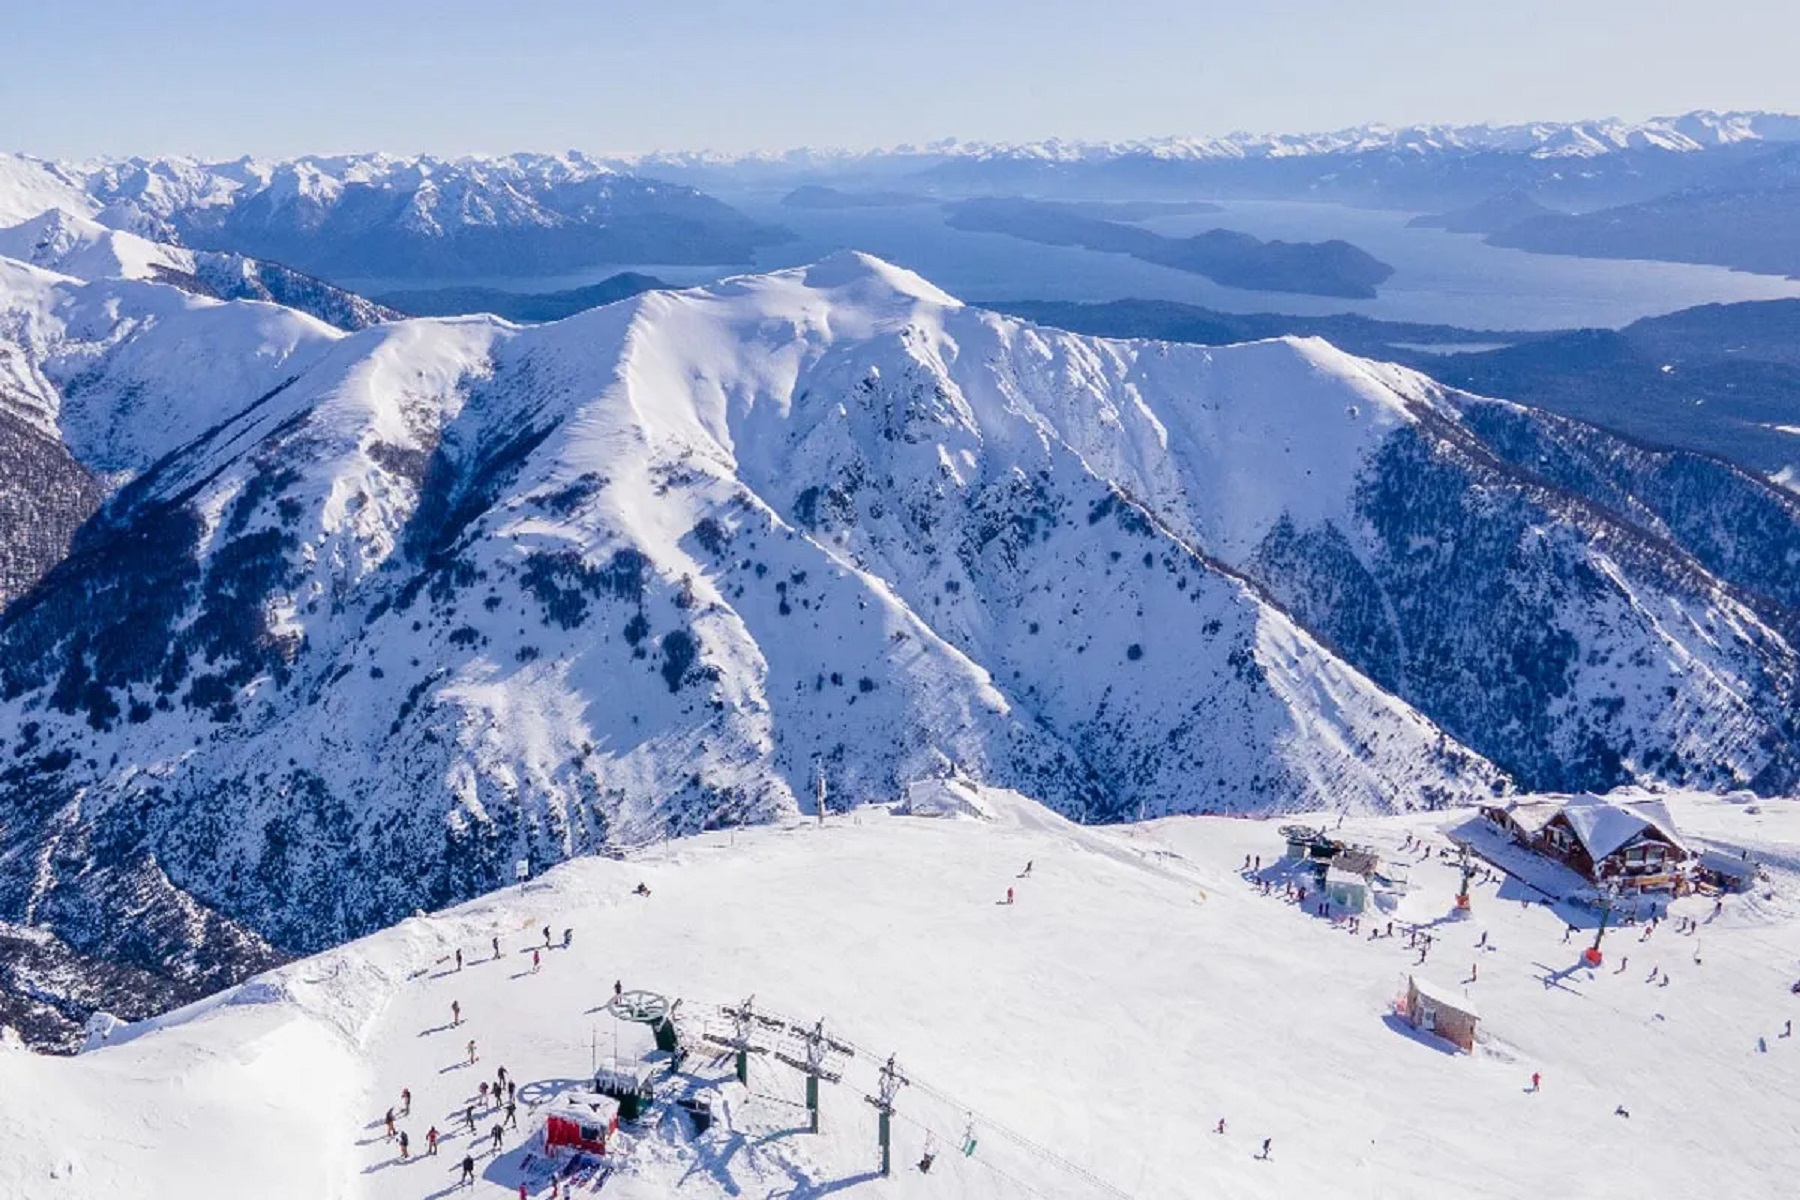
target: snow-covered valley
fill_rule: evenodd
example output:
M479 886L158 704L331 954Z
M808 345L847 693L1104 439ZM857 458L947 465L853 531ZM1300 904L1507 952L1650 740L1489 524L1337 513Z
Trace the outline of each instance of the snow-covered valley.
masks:
M1411 864L1411 887L1395 912L1369 912L1356 933L1283 898L1280 821L1182 817L1102 830L1073 825L1014 794L967 789L987 819L906 816L887 807L677 840L621 860L590 858L288 966L184 1011L112 1032L108 1043L70 1060L0 1048L0 1193L19 1196L358 1197L404 1200L453 1194L464 1154L477 1158L475 1196L549 1195L549 1176L532 1140L547 1103L615 1056L633 1060L650 1049L646 1033L603 1012L615 981L682 999L677 1022L693 1053L640 1125L630 1124L602 1196L1177 1196L1588 1197L1776 1194L1800 1164L1800 1038L1782 1037L1783 1022L1800 1015L1800 808L1694 795L1668 798L1687 835L1749 849L1769 865L1769 879L1747 895L1677 900L1652 935L1636 924L1609 931L1600 969L1578 965L1593 918L1503 877L1476 885L1472 918L1449 918L1460 874L1438 855L1470 812L1346 819L1335 835ZM745 1089L704 1033L730 1030L716 1009L754 995L758 1010L812 1024L856 1051L830 1060L844 1082L822 1085L822 1134L808 1134L798 1072L755 1053ZM1475 1001L1483 1031L1472 1055L1403 1026L1390 1010L1409 973ZM896 1100L893 1176L879 1178L874 1110L864 1101L888 1053L912 1081ZM518 1125L489 1153L501 1110L480 1103L475 1085L503 1065L518 1087ZM714 1128L698 1137L673 1100L695 1091L713 1099ZM410 1089L410 1162L381 1128ZM1435 938L1424 966L1408 942L1416 927ZM1273 895L1239 869L1260 858ZM778 1051L787 1040L759 1025L756 1043ZM435 1158L422 1154L432 1125L446 1136ZM1585 927L1565 943L1565 918Z

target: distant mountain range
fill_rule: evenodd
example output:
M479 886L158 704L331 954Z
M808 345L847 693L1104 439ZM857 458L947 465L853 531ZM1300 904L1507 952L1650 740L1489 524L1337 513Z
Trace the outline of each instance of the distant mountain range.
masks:
M216 162L169 158L54 164L16 156L0 156L0 215L24 219L52 205L126 231L195 248L241 253L328 278L557 274L614 263L746 263L757 245L784 239L786 231L757 224L691 187L632 176L578 154L446 159L371 154L269 161L250 159Z

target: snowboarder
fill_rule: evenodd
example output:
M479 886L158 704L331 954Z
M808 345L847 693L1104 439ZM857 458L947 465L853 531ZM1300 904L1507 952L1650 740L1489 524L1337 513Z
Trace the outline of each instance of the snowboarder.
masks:
M434 1156L437 1154L440 1135L434 1124L429 1128L426 1136L427 1142L427 1156Z
M570 948L572 943L572 928L564 928L562 938L562 948L566 950Z
M496 1124L492 1127L491 1134L491 1140L493 1151L498 1154L503 1144L503 1130L501 1124Z
M1265 1138L1262 1143L1260 1158L1267 1161L1271 1156L1272 1138Z
M929 1173L934 1159L934 1153L927 1151L922 1154L918 1167L921 1173Z
M646 884L640 881L633 890L633 894L647 898L652 894Z
M475 1039L470 1039L467 1044L467 1062L472 1065L478 1061L477 1050L477 1045Z
M463 954L460 948L457 948L455 952L455 968L459 973L463 968Z
M540 953L535 947L532 952L532 956L531 973L538 973L540 966Z
M412 1095L409 1088L403 1087L401 1094L402 1105L401 1112L401 1116L409 1116L410 1114L412 1099Z
M451 1005L453 1017L452 1026L459 1026L461 1022L461 1009L459 1001L453 1000Z
M387 1111L385 1117L386 1139L393 1140L396 1135L396 1114L391 1106Z
M473 1186L474 1180L474 1161L472 1156L466 1154L461 1163L461 1177L459 1181L459 1186Z
M398 1135L398 1141L401 1160L409 1160L409 1135L404 1131L400 1131Z

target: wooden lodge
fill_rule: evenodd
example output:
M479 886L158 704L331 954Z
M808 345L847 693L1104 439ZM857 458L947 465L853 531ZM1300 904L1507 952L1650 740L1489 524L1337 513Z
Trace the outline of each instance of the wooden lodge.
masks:
M1479 1021L1479 1015L1475 1003L1461 994L1409 975L1406 990L1396 1007L1398 1015L1416 1029L1436 1036L1457 1046L1466 1052L1473 1051Z
M1632 890L1675 888L1680 878L1681 865L1694 856L1677 831L1666 806L1655 800L1616 801L1593 795L1579 795L1564 801L1537 801L1483 808L1483 815L1521 844L1564 863L1593 884Z

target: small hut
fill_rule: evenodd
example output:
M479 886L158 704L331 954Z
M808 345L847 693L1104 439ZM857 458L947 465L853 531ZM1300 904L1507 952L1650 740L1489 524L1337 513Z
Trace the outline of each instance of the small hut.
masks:
M1333 908L1350 914L1361 914L1366 910L1368 899L1368 880L1362 875L1332 866L1326 870L1323 885L1326 896Z
M1467 1052L1473 1051L1479 1018L1478 1012L1473 1002L1464 995L1409 975L1402 1010L1399 1014L1415 1028L1450 1042Z
M1695 856L1694 871L1695 879L1702 889L1714 892L1746 892L1753 884L1760 865L1743 851L1734 852L1713 848L1701 849Z
M608 1142L617 1131L619 1118L619 1104L611 1098L596 1094L572 1093L559 1098L546 1112L543 1133L544 1151L548 1157L566 1149L577 1153L608 1154Z

